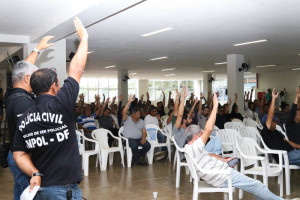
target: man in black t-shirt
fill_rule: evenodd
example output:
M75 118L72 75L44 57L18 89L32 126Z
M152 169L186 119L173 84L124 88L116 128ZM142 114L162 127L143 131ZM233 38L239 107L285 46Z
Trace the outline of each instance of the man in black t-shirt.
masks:
M30 84L33 91L37 97L35 100L36 105L26 111L20 119L18 123L13 150L13 157L20 169L30 176L30 191L35 186L40 186L43 188L37 194L35 199L69 199L82 200L81 191L77 184L82 180L81 167L78 147L73 118L75 105L79 90L79 82L86 63L88 44L88 35L84 27L79 19L75 18L74 22L77 33L81 40L77 51L70 64L69 71L69 77L66 79L62 88L60 88L56 72L51 69L44 68L38 70L31 75Z
M279 150L283 150L288 152L289 162L291 164L300 166L300 145L288 140L286 140L283 134L276 130L277 120L277 118L274 118L275 102L275 101L278 97L278 91L275 95L275 89L274 87L272 94L272 98L270 107L268 112L268 116L262 119L263 127L261 134L262 137L267 146L271 149ZM278 161L278 155L277 158L274 154L274 158Z

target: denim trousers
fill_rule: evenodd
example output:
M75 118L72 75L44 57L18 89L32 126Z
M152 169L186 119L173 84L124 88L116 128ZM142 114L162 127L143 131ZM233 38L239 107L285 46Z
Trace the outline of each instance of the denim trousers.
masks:
M22 193L29 185L29 180L30 180L29 176L28 176L20 170L16 163L13 159L13 154L10 152L9 151L7 159L9 168L14 177L14 200L20 200L20 197Z
M277 196L270 191L263 183L257 180L251 178L242 174L235 170L232 170L231 174L232 180L232 186L243 190L250 193L254 195L254 197L258 200L283 200L281 197ZM222 187L228 187L228 184L227 179Z
M75 200L82 200L82 194L81 190L78 186L78 184L70 184L68 185L56 186L42 187L40 188L35 197L34 200L68 200L67 198L67 194L69 190L72 191L72 194L70 199Z
M141 139L135 139L129 138L128 141L129 141L129 145L132 151L133 156L133 160L134 162L138 162L142 156L143 156L148 152L151 147L150 143L147 141L143 144L141 144ZM140 151L138 148L140 145L142 148Z
M289 164L292 165L296 165L300 166L300 149L295 149L293 150L289 152L288 151Z
M216 154L220 155L218 154L222 154L222 144L221 140L218 136L214 136L216 137L211 138L209 142L206 144L205 149L208 153Z

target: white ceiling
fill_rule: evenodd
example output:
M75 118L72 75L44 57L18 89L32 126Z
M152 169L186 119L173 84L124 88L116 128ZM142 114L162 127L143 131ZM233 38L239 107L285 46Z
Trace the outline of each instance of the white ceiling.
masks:
M226 73L226 65L215 66L214 62L226 62L226 55L235 53L245 55L246 59L252 66L250 71L262 73L272 71L281 71L299 67L300 54L300 2L296 0L245 0L241 1L229 0L149 0L129 9L88 28L89 38L89 50L96 52L89 55L87 67L85 76L110 77L116 77L117 70L124 69L138 73L131 78L166 79L165 74L177 74L167 79L200 79L203 70L215 70L217 75ZM72 8L72 1L45 1L42 5L35 0L23 5L19 4L15 10L18 15L11 15L6 7L14 7L12 3L4 8L1 6L0 11L5 17L0 18L1 29L0 33L29 35L34 38L47 32L55 34L70 33L73 22L66 20L83 10L79 15L85 25L89 24L96 19L100 19L139 1L133 0L124 2L124 0L102 1L95 7L88 5ZM233 47L233 44L261 39L268 39L268 42L237 47ZM174 29L163 33L147 37L140 37L143 34L161 29L173 26ZM67 55L76 49L73 36L68 37L67 50ZM169 59L148 62L149 59L168 55ZM275 63L276 67L257 69L256 65L268 65ZM162 68L178 68L174 71L160 72ZM109 65L117 65L117 68L107 69L103 68ZM59 24L63 22L68 26L58 26L54 27L53 24ZM89 13L83 11L88 7ZM9 2L20 2L14 0Z

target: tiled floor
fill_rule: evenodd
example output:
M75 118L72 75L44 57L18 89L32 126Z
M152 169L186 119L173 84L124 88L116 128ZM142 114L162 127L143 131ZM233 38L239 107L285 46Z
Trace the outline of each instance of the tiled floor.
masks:
M148 200L153 199L153 191L158 192L158 199L165 200L179 200L192 199L192 191L193 185L189 181L189 177L182 169L181 184L179 189L175 189L175 172L171 170L173 166L168 160L158 161L154 161L154 164L146 167L142 166L134 166L131 168L122 168L119 161L120 159L117 154L115 157L115 162L113 166L109 166L106 172L100 172L99 168L95 169L95 157L90 158L90 171L89 176L84 178L80 186L82 188L83 196L89 200L99 199L104 200ZM0 168L0 200L13 199L13 179L8 168ZM291 175L291 188L292 194L289 198L300 196L300 171L292 170ZM224 195L221 193L215 193L211 194L200 194L199 199L204 200L213 199L223 199ZM279 186L276 178L269 178L269 187L271 191L278 195L279 193ZM243 200L254 199L252 195L245 192ZM238 199L238 189L234 194L234 199ZM288 198L285 195L284 198Z

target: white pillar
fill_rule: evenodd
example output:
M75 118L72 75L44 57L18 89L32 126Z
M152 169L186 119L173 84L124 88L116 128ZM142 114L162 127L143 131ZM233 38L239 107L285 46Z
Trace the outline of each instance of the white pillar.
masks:
M138 80L138 87L139 95L138 99L143 93L145 98L146 98L146 94L148 91L148 80Z
M208 81L212 78L212 74L204 73L203 74L203 93L205 98L209 97L208 96L208 92L210 91L212 95L212 82Z
M58 75L58 79L60 80L60 84L62 87L64 80L65 80L67 76L66 67L66 41L67 40L63 39L59 41L54 43L54 45L45 50L42 50L35 64L38 68L55 68ZM33 48L38 45L35 43L29 43L23 47L23 58L26 59L30 53L31 53Z
M244 71L239 72L239 69L244 61L244 55L236 54L230 54L232 55L227 55L227 80L228 94L228 98L231 98L233 102L234 100L234 94L237 93L238 95L238 99L237 104L239 108L239 113L244 113Z
M118 71L118 95L121 95L122 93L123 99L123 105L127 105L126 104L128 101L128 82L127 78L124 82L124 77L129 75L127 70L121 70L123 71Z

